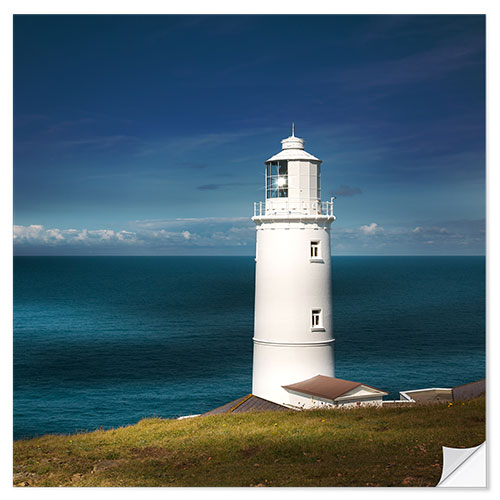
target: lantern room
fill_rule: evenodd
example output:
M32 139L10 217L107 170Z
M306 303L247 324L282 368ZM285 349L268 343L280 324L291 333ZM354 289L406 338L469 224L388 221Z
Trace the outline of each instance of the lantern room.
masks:
M321 169L321 160L312 155L304 150L304 140L295 136L293 127L291 136L282 140L282 150L265 162L266 168L266 215L278 212L310 214L317 213L321 198Z

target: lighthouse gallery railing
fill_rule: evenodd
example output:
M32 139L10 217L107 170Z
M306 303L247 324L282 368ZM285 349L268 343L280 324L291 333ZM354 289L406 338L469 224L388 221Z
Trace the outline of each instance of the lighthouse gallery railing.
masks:
M277 215L290 215L294 214L309 215L319 215L332 217L334 216L333 209L333 198L329 201L322 201L314 202L298 199L290 199L280 198L279 201L276 199L266 201L254 202L254 217L270 216Z

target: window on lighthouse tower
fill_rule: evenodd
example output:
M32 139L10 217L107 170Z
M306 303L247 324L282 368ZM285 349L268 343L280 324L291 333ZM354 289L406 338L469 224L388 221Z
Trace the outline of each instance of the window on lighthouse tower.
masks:
M281 198L288 197L288 174L287 161L283 160L281 161L272 162L266 165L266 190L267 198Z
M312 325L311 323L312 328L321 328L322 326L322 318L321 309L313 309L312 312Z
M320 256L320 242L318 241L311 241L310 253L310 257L313 258L319 258Z

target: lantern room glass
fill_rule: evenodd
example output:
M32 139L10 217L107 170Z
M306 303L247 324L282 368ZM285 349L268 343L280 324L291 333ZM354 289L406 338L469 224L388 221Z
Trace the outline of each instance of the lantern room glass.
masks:
M266 165L266 194L267 198L283 198L288 197L288 176L287 161L283 160L281 161L271 162Z

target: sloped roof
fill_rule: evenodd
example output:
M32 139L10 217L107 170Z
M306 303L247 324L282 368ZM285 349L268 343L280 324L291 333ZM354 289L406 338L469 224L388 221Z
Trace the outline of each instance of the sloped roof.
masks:
M486 383L485 379L481 380L459 386L452 388L452 396L454 400L472 399L486 392Z
M302 149L284 149L267 160L265 163L273 161L284 160L306 160L321 161L316 157Z
M382 393L387 394L386 392L380 390L362 383L344 380L321 375L318 375L304 381L282 387L285 389L333 400L345 394L355 388L360 386L364 386L375 390Z
M302 160L317 161L321 162L322 161L304 150L304 146L305 142L304 140L295 136L293 131L291 136L282 140L282 151L269 158L265 163L273 161L284 160Z
M242 397L205 413L201 416L221 414L238 413L242 413L254 411L278 411L289 410L289 408L264 399L251 394Z

